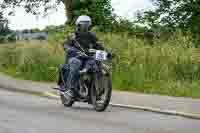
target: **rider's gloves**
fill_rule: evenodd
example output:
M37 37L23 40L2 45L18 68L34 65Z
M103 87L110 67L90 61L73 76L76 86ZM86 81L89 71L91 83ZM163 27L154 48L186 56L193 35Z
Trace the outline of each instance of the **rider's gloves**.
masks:
M109 52L108 51L107 58L110 59L111 59L115 57L115 55L113 53Z
M77 51L77 56L76 57L80 59L87 59L89 57L84 53L79 51L78 53Z

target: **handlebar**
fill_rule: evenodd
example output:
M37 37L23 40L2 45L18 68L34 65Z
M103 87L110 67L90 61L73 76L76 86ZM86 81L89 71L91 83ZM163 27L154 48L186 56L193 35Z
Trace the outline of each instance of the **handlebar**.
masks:
M96 52L98 50L94 49L89 49L87 53L81 52L79 52L79 57L88 58L92 57ZM114 58L115 56L116 55L110 52L106 52L108 53L107 58L110 59Z

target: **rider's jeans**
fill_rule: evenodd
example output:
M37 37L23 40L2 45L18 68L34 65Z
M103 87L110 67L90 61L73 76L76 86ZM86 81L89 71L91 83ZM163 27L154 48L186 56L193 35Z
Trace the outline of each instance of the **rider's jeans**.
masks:
M74 57L73 57L68 60L68 64L62 65L60 69L61 69L61 73L66 86L65 87L69 89L75 89L76 92L78 88L79 78L80 77L79 72L82 68L87 68L89 70L93 69L97 69L97 65L95 60L93 59L82 60Z

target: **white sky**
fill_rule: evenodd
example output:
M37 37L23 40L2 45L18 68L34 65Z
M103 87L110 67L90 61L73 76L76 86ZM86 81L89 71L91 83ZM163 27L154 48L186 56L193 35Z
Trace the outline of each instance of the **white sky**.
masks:
M61 5L58 11L52 11L52 13L46 17L41 17L43 16L37 17L30 14L25 13L23 9L19 8L16 11L15 16L9 16L8 18L10 23L9 26L10 28L15 30L20 29L27 29L36 28L43 29L45 26L50 25L58 25L63 24L66 20L64 9L64 7L65 6ZM138 10L150 8L152 7L151 2L150 4L149 0L112 0L112 5L118 15L123 16L121 17L131 18L133 17L135 12Z

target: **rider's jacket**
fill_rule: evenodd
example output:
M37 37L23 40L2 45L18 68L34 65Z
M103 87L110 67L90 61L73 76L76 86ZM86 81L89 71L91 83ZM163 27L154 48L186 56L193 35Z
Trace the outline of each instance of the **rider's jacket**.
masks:
M66 52L66 60L72 57L84 58L85 57L79 54L82 52L83 52L87 53L89 49L105 50L104 49L104 47L99 43L97 38L95 34L91 32L76 32L72 34L71 34L64 43L63 46L64 44L64 49Z

